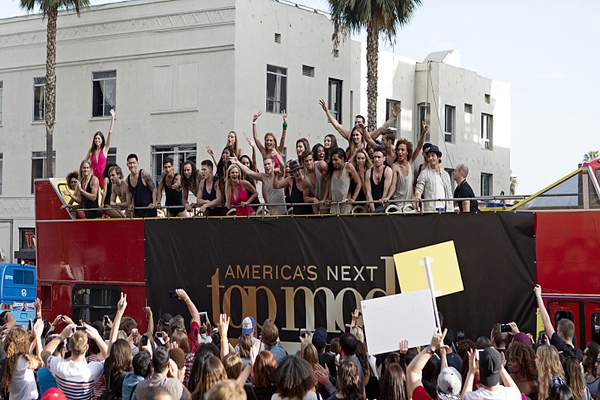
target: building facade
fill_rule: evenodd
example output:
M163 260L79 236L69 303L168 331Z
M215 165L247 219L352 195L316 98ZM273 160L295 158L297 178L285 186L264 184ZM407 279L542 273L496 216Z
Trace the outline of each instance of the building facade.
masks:
M245 152L251 151L244 138L252 137L252 116L260 110L263 114L258 121L259 136L270 130L280 136L282 109L287 111L289 125L285 156L295 156L295 140L304 136L312 144L322 141L325 134L334 133L317 101L324 98L343 126L352 127L355 114L366 114L366 69L363 45L347 38L334 53L331 42L332 24L325 14L293 4L270 0L136 0L90 8L79 16L65 11L58 18L56 121L54 136L55 176L60 177L77 168L90 147L95 131L108 132L111 108L115 107L117 115L109 156L125 169L126 157L130 152L139 155L140 166L160 177L163 156L172 156L178 165L190 157L198 162L209 157L205 146L213 148L218 158L230 130L235 130ZM415 141L421 115L427 108L432 140L445 152L444 165L447 169L459 162L466 162L472 170L469 179L474 189L481 185L479 178L488 179L487 194L508 193L510 133L510 87L456 66L455 52L447 52L446 58L433 55L422 63L391 54L380 53L378 125L383 123L396 101L401 101L402 113L395 126L399 135ZM33 181L43 176L45 153L44 99L46 21L37 15L0 20L0 245L6 262L19 258L15 251L31 251L34 224ZM338 143L345 147L344 140L338 136Z

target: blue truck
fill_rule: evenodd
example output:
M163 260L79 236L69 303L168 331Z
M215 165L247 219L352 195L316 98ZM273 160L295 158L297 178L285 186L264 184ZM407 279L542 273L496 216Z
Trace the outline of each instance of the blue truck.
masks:
M36 314L34 303L36 298L37 280L36 266L32 265L10 264L0 264L1 279L0 280L0 309L3 311L10 311L15 318L17 323L27 327L29 320L34 321Z

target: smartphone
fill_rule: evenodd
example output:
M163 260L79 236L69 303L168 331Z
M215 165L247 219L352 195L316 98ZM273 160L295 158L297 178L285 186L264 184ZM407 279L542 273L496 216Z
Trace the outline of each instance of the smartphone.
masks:
M60 316L60 320L64 321L65 319L64 315L60 315L59 318Z
M306 330L305 328L301 328L300 331L300 337L302 338L306 338Z
M512 330L511 326L508 324L501 324L501 332L511 332Z
M84 331L86 330L85 326L76 326L75 329L77 331Z
M199 312L199 314L201 325L205 325L208 320L208 316L207 312L203 311L204 312Z
M172 298L178 298L178 296L176 292L177 291L173 291L169 292L169 297Z
M540 331L538 335L538 343L541 344L545 344L547 340L547 336L545 331Z
M480 360L480 353L484 351L484 349L477 349L476 352L476 360Z
M27 330L30 331L32 330L32 321L30 318L28 321L28 326Z
M350 324L345 324L345 332L349 333L350 332L351 326Z
M140 346L146 346L148 343L148 336L147 334L143 334L140 339Z
M103 319L105 323L109 323L109 319L108 315L105 315L104 314Z

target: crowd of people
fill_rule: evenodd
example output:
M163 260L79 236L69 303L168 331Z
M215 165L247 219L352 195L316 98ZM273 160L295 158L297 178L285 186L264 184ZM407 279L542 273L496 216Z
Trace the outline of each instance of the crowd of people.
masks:
M494 324L489 335L481 336L475 341L465 337L455 342L451 331L436 329L428 346L410 348L407 340L400 341L397 351L375 356L369 353L358 309L352 314L349 330L336 337L330 336L325 328L320 327L311 332L301 330L299 338L301 348L294 354L289 354L279 341L279 331L274 322L267 319L259 326L254 316L244 317L240 336L232 339L229 334L230 320L226 314L218 315L215 329L183 289L177 289L174 295L188 307L189 326L182 315L163 314L155 325L152 310L146 306L147 328L143 335L134 319L126 316L127 297L122 293L113 319L105 315L102 321L72 321L68 316L59 315L51 322L43 318L41 300L35 303L37 317L27 328L17 324L9 311L1 313L3 345L0 349L0 373L3 397L12 400L90 400L145 400L149 399L202 400L270 399L274 400L369 399L421 400L440 399L473 400L495 399L564 400L591 400L597 398L600 379L600 347L596 342L588 343L583 353L573 343L573 321L560 319L555 330L544 304L541 287L535 286L534 290L545 330L535 342L532 335L521 332L515 323Z
M137 155L133 153L126 156L129 175L125 178L122 168L107 161L116 113L111 109L111 121L107 139L101 131L95 133L89 150L79 169L67 175L67 187L62 193L71 199L65 207L81 209L77 215L81 218L157 217L159 209L168 216L220 216L230 214L245 216L260 213L275 215L294 214L343 214L355 211L384 212L393 204L395 211L455 211L455 203L443 199L462 198L471 199L476 196L467 181L468 167L462 163L456 166L454 176L457 186L453 194L450 175L441 166L442 153L436 145L424 142L428 126L423 122L417 146L406 139L397 139L395 131L389 128L400 113L400 105L396 106L383 126L373 131L368 131L364 117L358 114L351 130L344 129L329 111L324 100L319 101L330 123L348 145L340 147L335 134L327 134L321 143L311 145L305 137L296 140L295 157L283 157L288 127L287 113L282 111L282 132L279 140L273 132L267 132L261 142L258 131L259 112L252 117L252 139L246 139L252 150L251 155L244 154L236 132L230 131L220 157L207 145L208 158L202 161L199 168L192 160L186 160L178 173L173 158L165 157L162 161L162 173L158 181L154 181L150 172L140 168ZM477 200L456 201L456 209L462 212L478 211ZM261 156L264 170L259 172L257 154ZM422 149L423 163L415 165Z

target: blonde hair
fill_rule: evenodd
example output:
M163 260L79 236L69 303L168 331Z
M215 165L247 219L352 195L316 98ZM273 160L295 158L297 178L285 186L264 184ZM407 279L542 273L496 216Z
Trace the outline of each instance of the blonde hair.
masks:
M235 168L238 169L238 172L241 172L241 169L236 165L238 164L231 164L228 168L226 173L225 180L225 184L226 206L227 208L231 208L231 197L232 193L231 192L232 188L230 176L230 171ZM241 181L241 176L240 179Z
M277 139L274 133L270 132L267 132L264 137L265 143L268 136L272 137L273 141L274 141L274 145L273 150L277 151ZM268 152L269 149L266 148L266 144L265 146L265 148ZM268 156L268 153L267 154Z
M90 160L84 160L80 163L79 172L79 179L81 183L82 188L85 190L87 185L93 177L92 165ZM82 168L84 164L88 164L90 168L90 173L86 180L84 182L84 177L83 175Z
M319 360L318 353L314 345L310 343L306 343L302 345L300 353L300 358L304 359L305 360L310 364L313 369L315 364L319 363Z
M4 374L2 380L2 384L4 388L8 388L16 371L18 360L22 356L27 358L29 343L28 334L24 327L17 325L9 331L4 342L4 348L6 352L6 365Z
M567 385L572 389L573 395L574 400L582 400L584 397L586 388L585 379L583 373L582 367L577 358L573 357L567 357L564 367L565 369L565 376Z
M539 381L539 394L538 398L543 399L548 398L550 384L553 378L557 376L564 376L564 371L560 362L558 351L553 345L541 345L536 352L536 359Z

